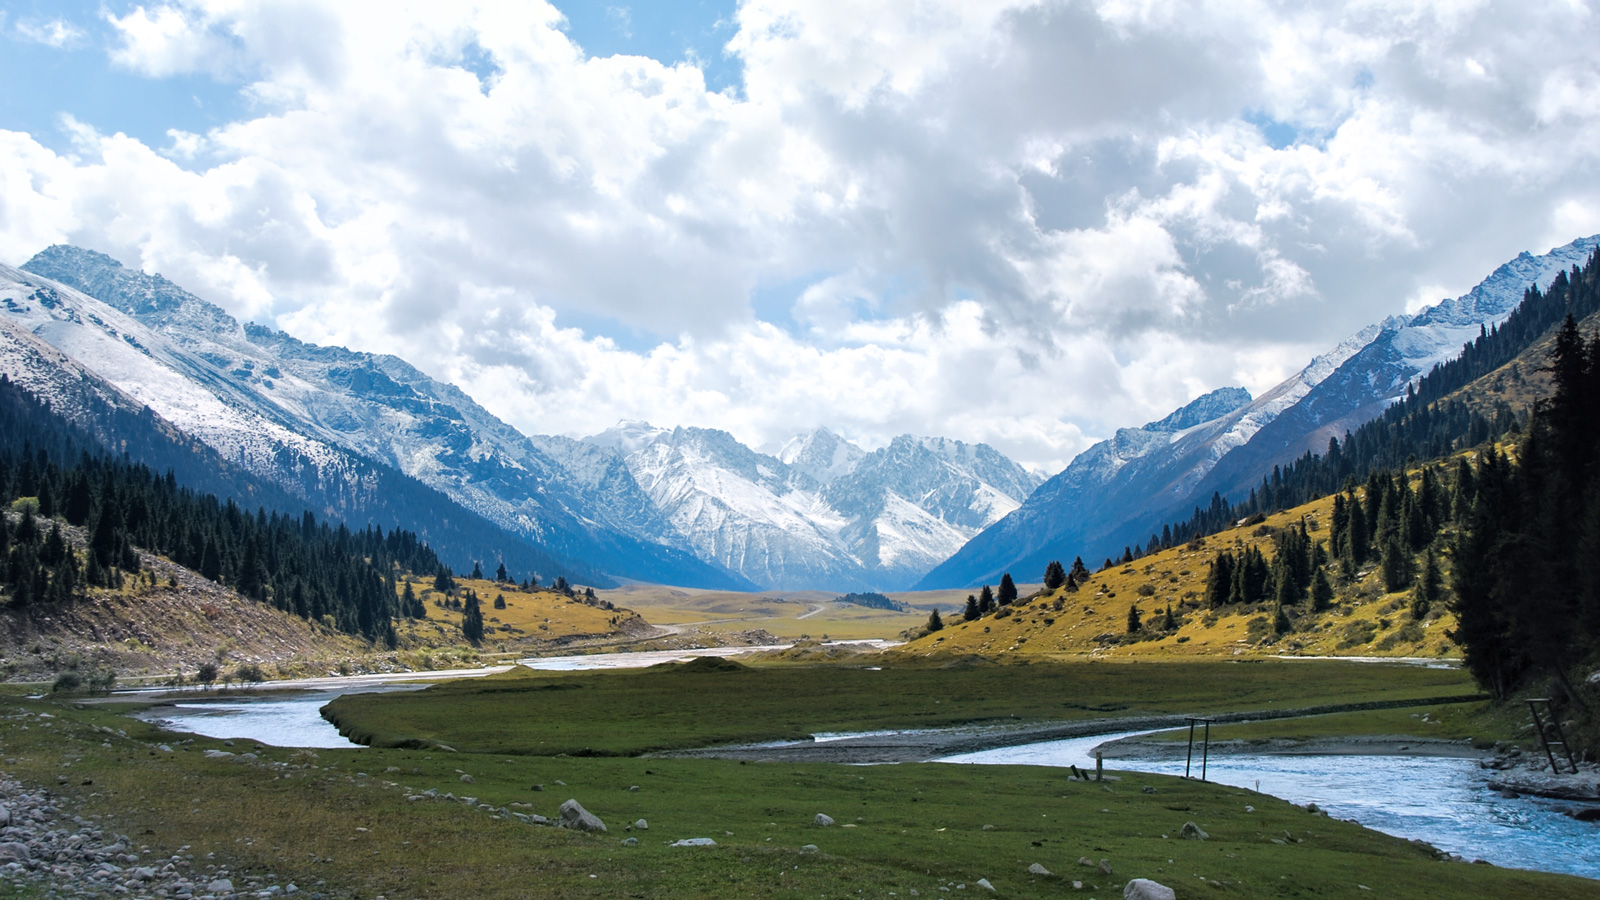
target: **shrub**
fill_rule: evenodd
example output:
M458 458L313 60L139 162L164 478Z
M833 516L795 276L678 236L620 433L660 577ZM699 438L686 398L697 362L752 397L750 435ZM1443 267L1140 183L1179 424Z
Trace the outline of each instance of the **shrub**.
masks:
M84 682L82 677L77 671L67 671L59 674L54 681L51 689L51 693L72 693L82 689Z

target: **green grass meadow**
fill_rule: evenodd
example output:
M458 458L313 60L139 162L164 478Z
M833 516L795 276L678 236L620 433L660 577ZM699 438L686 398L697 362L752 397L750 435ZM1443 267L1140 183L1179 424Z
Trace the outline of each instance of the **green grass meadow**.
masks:
M65 812L89 815L157 854L212 854L235 868L338 898L705 897L880 898L989 895L975 884L986 877L1003 897L1118 897L1128 878L1148 877L1175 888L1179 898L1593 898L1600 889L1590 880L1436 860L1431 849L1237 788L1132 772L1105 783L1071 781L1053 767L922 764L858 766L506 752L548 733L529 718L577 729L545 747L572 745L608 753L781 731L981 720L1130 714L1144 709L1233 708L1452 694L1461 691L1458 673L1387 667L1086 665L1062 672L1039 666L867 671L821 667L724 668L705 665L672 671L538 675L442 684L421 693L391 694L360 712L394 733L423 728L461 750L386 748L300 751L170 734L105 707L0 695L0 755L8 772L51 789ZM499 817L500 808L551 817L572 797L611 826L605 836L574 833ZM256 752L259 759L206 759L206 748ZM407 800L428 788L475 800ZM1188 820L1211 834L1205 842L1178 839ZM716 848L670 847L671 841L711 837ZM1111 876L1077 864L1080 857L1110 862ZM834 817L831 828L814 825L817 812ZM1035 862L1054 874L1029 875ZM642 817L649 830L625 830Z

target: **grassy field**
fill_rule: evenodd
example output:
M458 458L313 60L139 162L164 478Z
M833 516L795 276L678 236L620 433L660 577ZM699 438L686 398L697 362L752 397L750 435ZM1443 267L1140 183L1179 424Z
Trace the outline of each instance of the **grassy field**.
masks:
M1234 724L1212 724L1210 737L1214 741L1239 740L1250 741L1278 739L1296 741L1378 736L1396 736L1442 740L1470 740L1486 745L1492 741L1489 735L1508 736L1527 719L1525 710L1507 709L1485 702L1436 705L1427 709L1389 709L1339 713ZM1187 741L1189 732L1185 729L1149 735L1148 740Z
M904 631L924 625L932 608L947 612L961 607L967 591L896 592L887 595L911 607L908 611L882 610L835 602L839 593L818 591L779 591L739 592L692 589L653 585L629 585L597 592L600 597L637 612L652 624L691 627L710 632L732 632L762 629L784 639L804 638L841 640L898 638Z
M214 854L242 875L258 874L337 897L885 897L934 896L986 877L1004 897L1117 896L1126 879L1146 876L1177 888L1179 897L1306 898L1585 898L1595 896L1595 881L1434 860L1431 850L1240 789L1135 773L1105 784L1067 781L1059 769L929 764L863 767L697 760L537 756L391 749L292 751L199 738L189 743L106 709L22 699L13 695L0 702L0 752L7 770L31 783L50 785L63 808L130 836L150 854ZM522 824L496 812L503 809L551 816L571 797L608 823L611 833L593 836ZM1221 694L1256 697L1250 685L1220 671ZM625 718L597 702L586 710L609 721L619 741ZM259 758L206 759L200 750L254 751ZM1188 820L1210 833L1206 842L1177 839ZM407 800L428 788L475 800ZM709 836L716 848L670 847L670 841ZM1079 857L1109 861L1113 875L1078 865ZM1376 689L1374 683L1327 685L1326 692ZM1024 690L1002 676L986 693ZM1097 667L1136 680L1138 666ZM429 690L462 701L459 684ZM586 688L545 691L544 696L580 696ZM833 828L812 824L818 812L836 819ZM517 682L560 684L563 678L534 677ZM517 692L481 695L514 704ZM622 684L611 675L589 675L598 684ZM1029 875L1034 862L1056 874ZM642 817L649 830L625 830ZM522 716L514 705L501 718Z
M461 750L543 755L627 754L728 743L803 738L815 732L932 727L984 722L1051 721L1157 713L1184 714L1452 696L1476 693L1469 677L1457 670L1398 665L1354 665L1334 661L1170 662L1075 662L999 665L968 661L951 667L912 662L881 667L746 665L704 659L696 663L607 672L559 673L519 669L500 676L446 683L412 695L347 695L330 705L330 714L351 734L383 744L442 742Z

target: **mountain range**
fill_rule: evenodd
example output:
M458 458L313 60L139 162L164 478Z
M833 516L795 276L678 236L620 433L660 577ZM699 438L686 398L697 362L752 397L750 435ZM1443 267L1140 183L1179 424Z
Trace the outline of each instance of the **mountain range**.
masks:
M1538 256L1525 252L1498 268L1468 293L1409 315L1395 315L1357 332L1280 384L1254 399L1239 389L1222 389L1200 398L1162 420L1119 432L1076 457L1066 469L1044 483L1014 512L985 530L916 583L918 588L962 587L995 581L1008 570L1031 581L1052 560L1082 556L1090 561L1121 554L1125 546L1143 542L1165 523L1187 519L1195 507L1206 507L1215 493L1231 500L1240 498L1274 469L1308 451L1322 452L1329 442L1382 413L1421 375L1460 352L1464 344L1509 316L1531 284L1546 289L1558 274L1581 266L1600 243L1598 235L1579 239Z
M363 524L373 517L372 497L402 489L436 495L427 523L482 519L500 532L452 555L458 566L508 559L547 579L557 572L602 586L615 578L724 589L825 587L843 589L902 587L1020 504L1041 479L984 445L906 436L871 454L822 429L795 439L778 457L757 453L720 430L626 425L586 440L519 433L452 385L435 380L398 357L306 344L285 333L245 323L158 275L131 270L101 253L60 245L45 249L19 269L0 267L0 296L12 352L0 354L0 368L56 404L69 396L64 384L95 380L104 395L150 412L258 481L256 491Z

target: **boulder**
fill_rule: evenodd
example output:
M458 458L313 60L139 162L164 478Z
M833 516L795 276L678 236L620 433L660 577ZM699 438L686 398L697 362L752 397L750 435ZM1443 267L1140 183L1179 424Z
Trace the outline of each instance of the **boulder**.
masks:
M992 884L985 878L981 878L976 881L977 886L981 887L991 892L995 892L996 890Z
M1045 867L1038 863L1033 863L1027 868L1030 874L1041 876L1049 876L1053 874Z
M7 806L0 804L0 827L5 827L10 825L12 820L11 812Z
M558 827L597 833L604 833L608 830L602 820L587 811L574 799L570 799L561 805Z
M459 779L461 783L470 784L475 783L475 779L469 774L462 773Z
M1176 896L1172 888L1147 879L1138 878L1130 880L1125 886L1123 893L1124 900L1175 900Z
M1198 826L1194 822L1190 821L1185 823L1180 832L1180 837L1184 839L1197 840L1207 840L1210 836Z
M814 824L823 827L831 826L836 822L833 818L822 813L818 813L814 819Z
M1100 874L1108 876L1113 874L1113 868L1107 859L1101 858L1096 865L1097 870Z
M808 844L803 846L799 849L801 853L815 853L819 852L818 846L814 844Z
M648 830L648 824L646 819L640 818L634 823L633 827L638 830Z
M27 862L31 856L29 849L25 843L13 842L0 843L0 862Z
M622 845L626 847L635 847L639 845L638 839L634 837L630 837L622 840Z
M226 895L234 893L234 887L230 879L220 878L212 881L208 884L206 889L209 894Z

